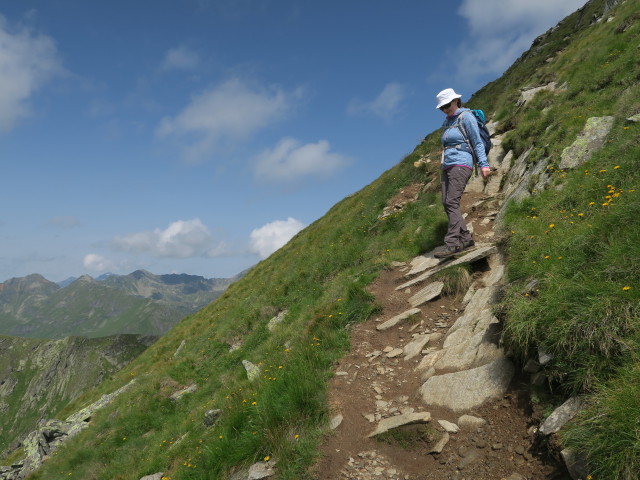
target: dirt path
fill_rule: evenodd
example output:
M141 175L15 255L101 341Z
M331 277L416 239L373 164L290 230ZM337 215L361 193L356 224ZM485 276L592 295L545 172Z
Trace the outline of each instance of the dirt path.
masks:
M441 419L458 425L461 413L424 405L419 390L423 382L415 369L423 355L407 360L401 357L387 358L386 351L405 346L415 334L439 332L445 334L462 312L462 297L441 296L420 306L420 314L396 327L381 331L375 329L380 322L408 310L410 291L395 288L406 281L406 268L399 266L382 274L370 289L383 309L380 314L352 329L352 349L338 364L330 386L330 402L333 413L343 415L343 421L325 440L322 451L323 455L313 473L321 480L373 479L402 480L445 479L507 480L558 479L568 478L563 467L535 444L534 431L540 420L531 410L525 380L516 375L505 395L465 413L484 420L484 425L464 428L456 433L448 433L449 440L440 453L431 453L435 444L445 436L445 429L437 422ZM464 193L463 211L470 212L466 221L473 224L475 242L490 242L495 239L492 227L496 201L478 194ZM411 411L431 413L431 420L427 428L415 426L403 427L401 435L384 439L368 437L380 419ZM492 270L486 260L473 263L473 281L479 283ZM427 344L429 348L441 348L441 344Z

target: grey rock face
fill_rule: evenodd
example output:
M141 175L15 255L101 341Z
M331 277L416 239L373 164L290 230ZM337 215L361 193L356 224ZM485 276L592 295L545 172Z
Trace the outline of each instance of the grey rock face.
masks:
M97 339L74 337L56 340L41 340L4 337L0 338L0 365L6 366L0 377L0 451L5 450L19 438L24 438L28 432L34 429L38 418L50 418L53 414L53 409L74 400L86 391L96 386L102 379L111 375L120 369L155 341L156 337L145 337L137 335L119 335Z
M573 144L565 149L562 154L559 166L562 169L574 168L584 163L589 160L595 151L601 148L614 123L615 118L611 116L603 117L590 117L587 121L583 131L578 137Z
M445 407L457 412L467 411L481 405L488 400L497 398L504 394L513 376L515 369L511 361L505 358L501 358L489 364L472 369L454 373L434 376L427 380L419 390L426 405Z
M25 458L17 466L7 467L0 467L0 473L9 468L12 470L0 474L0 479L5 480L21 479L37 469L42 463L49 456L66 440L74 436L88 426L91 418L96 411L106 406L115 398L133 385L136 381L134 380L110 394L106 394L94 403L71 415L65 421L51 420L41 422L38 429L28 434L23 443Z

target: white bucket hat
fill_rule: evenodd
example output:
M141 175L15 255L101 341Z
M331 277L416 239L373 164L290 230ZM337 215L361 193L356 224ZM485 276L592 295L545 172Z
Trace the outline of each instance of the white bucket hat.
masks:
M436 95L436 97L438 104L436 108L439 109L443 106L458 98L461 98L462 95L458 94L451 88L446 88L448 89L443 90Z

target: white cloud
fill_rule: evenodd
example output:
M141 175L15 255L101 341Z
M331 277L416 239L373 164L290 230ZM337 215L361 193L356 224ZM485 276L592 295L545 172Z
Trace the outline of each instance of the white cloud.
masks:
M458 12L468 22L470 38L450 54L448 66L455 64L457 81L463 80L489 74L496 75L503 73L521 53L527 50L535 38L556 24L566 16L585 4L587 0L538 0L534 2L527 0L463 0Z
M259 254L262 259L266 258L274 252L283 246L294 236L307 226L290 216L286 221L281 220L277 220L267 224L251 232L251 250Z
M328 141L322 139L316 143L310 143L303 145L298 140L291 138L284 138L272 149L267 149L255 157L255 164L254 173L255 177L261 180L272 180L282 182L291 182L306 176L315 176L328 177L351 162L350 158L342 154L330 152L330 145Z
M4 16L0 15L0 79L0 130L7 131L11 129L22 119L28 117L30 113L29 100L38 89L53 77L63 71L54 41L48 36L36 33L23 26L12 28Z
M284 116L293 106L302 93L298 90L289 93L277 88L267 89L251 88L238 79L233 79L193 97L188 105L173 118L164 118L157 130L157 135L164 138L173 137L182 143L183 157L190 162L199 162L211 157L222 142L235 142L246 138Z
M199 65L200 61L199 55L195 52L185 47L181 46L168 50L163 61L161 68L163 70L190 70L194 69Z
M113 262L102 256L97 254L87 254L83 260L83 266L88 270L96 272L104 272L114 270L115 265Z
M116 237L111 241L111 245L114 250L148 254L156 257L171 258L210 257L221 256L224 252L224 246L221 242L217 242L204 224L198 218L190 220L173 222L165 230L157 229L134 233Z
M353 115L364 114L371 114L382 118L389 121L398 112L400 104L407 97L407 87L398 83L389 83L384 88L380 94L374 99L368 102L364 102L354 98L349 104L347 109L348 113Z

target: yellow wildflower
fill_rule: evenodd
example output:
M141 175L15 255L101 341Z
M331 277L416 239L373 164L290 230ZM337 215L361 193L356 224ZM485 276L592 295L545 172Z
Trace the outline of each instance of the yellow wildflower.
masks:
M631 289L631 286L626 286L622 288L623 291L627 291Z

